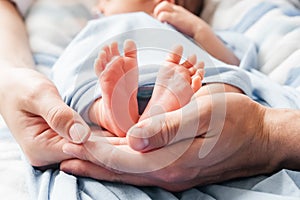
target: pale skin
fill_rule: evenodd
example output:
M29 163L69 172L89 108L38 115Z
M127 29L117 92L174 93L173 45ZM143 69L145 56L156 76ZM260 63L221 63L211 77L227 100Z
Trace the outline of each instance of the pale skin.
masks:
M208 85L199 90L194 96L194 100L179 110L161 115L156 115L141 121L129 130L127 140L113 137L103 138L103 134L94 133L92 138L83 145L64 144L64 152L80 159L69 160L62 162L61 169L72 174L91 177L102 180L127 183L142 186L159 186L171 191L181 191L199 185L214 183L237 178L270 173L282 168L300 169L298 142L294 142L287 139L289 134L300 140L297 132L300 128L297 123L290 127L286 127L286 117L290 120L299 119L300 111L282 110L277 110L264 107L256 103L247 97L239 94L229 93L221 94L222 86L218 85ZM219 109L221 103L226 105L226 115L222 118L216 120L218 126L213 126L209 130L209 120L213 114L212 110ZM179 149L187 148L185 143L191 139L191 144L187 150L171 164L162 168L160 160L164 160ZM173 141L181 124L184 130L189 130L190 121L195 121L199 123L195 138L195 133L187 133ZM212 145L209 153L199 158L199 152L208 140ZM237 89L225 84L222 91L235 92L241 92ZM144 170L146 166L154 166L153 171L137 173ZM282 119L278 119L276 114L286 114ZM285 132L288 128L288 134L280 135L282 128ZM198 106L198 111L194 110L195 101ZM140 154L131 149L145 152ZM225 101L213 101L212 99L220 99ZM292 146L292 153L288 152ZM280 126L280 129L274 128Z
M138 121L138 106L136 98L137 96L138 72L137 61L137 51L134 43L126 43L124 46L124 56L121 56L119 52L117 43L112 43L111 45L103 48L95 62L95 72L98 77L102 93L102 97L95 101L92 105L89 111L89 116L91 121L119 136L124 136L129 128Z
M0 112L10 130L26 155L29 162L34 166L44 166L58 163L65 159L70 159L70 156L62 152L62 148L63 144L70 140L75 143L80 143L86 141L90 134L90 129L76 112L70 109L61 99L54 85L43 75L33 70L34 63L28 41L28 38L23 20L13 4L9 1L0 1L1 26L4 26L0 34L1 46L0 50L1 54L0 59L1 66L0 91L1 99ZM71 128L76 124L80 124L80 128ZM14 90L9 89L14 87Z
M84 158L85 160L67 160L61 163L61 168L65 171L102 180L115 181L129 183L136 185L156 185L174 191L182 190L200 184L214 183L237 177L242 177L271 172L284 168L300 170L299 156L300 152L299 146L300 114L299 110L284 110L268 108L259 105L243 95L226 93L227 104L225 127L218 142L222 144L227 143L229 147L227 151L223 151L222 145L216 145L207 158L214 158L218 163L214 165L210 163L210 159L198 160L196 156L202 143L209 138L197 137L191 146L180 158L166 168L148 173L138 174L116 172L96 165L86 160L90 157L86 152L80 153L77 148L82 146L73 146L67 145L63 147L64 151L73 156L63 153L61 148L67 141L57 134L65 135L69 138L69 130L71 123L67 126L60 126L60 120L67 122L71 119L60 114L64 113L68 116L71 112L62 102L56 91L55 86L43 76L32 70L33 64L23 21L12 4L8 1L0 1L0 22L1 27L0 36L0 71L0 113L5 119L8 126L32 164L40 166L58 162L75 156ZM180 111L168 113L164 121L165 125L157 135L156 140L151 140L147 148L150 149L167 144L164 140L164 136L170 134L171 138L179 124L176 113ZM211 103L211 98L206 96L199 96L186 106L196 101L203 105L199 112L189 112L191 118L195 118L210 119L211 109L217 105ZM130 160L133 164L135 159L139 160L149 154L143 154L137 157L120 159L124 154L115 154L111 160L116 162L120 160L120 167L124 166ZM181 148L186 140L176 142L173 147ZM168 152L168 148L161 148L156 151L164 155ZM205 85L199 91L207 92L209 86ZM26 99L31 99L36 93L36 101L22 101ZM109 150L115 147L109 144L104 146ZM239 147L243 147L245 143L246 148L241 151L236 151ZM202 121L203 126L208 128L207 121ZM151 134L152 125L146 128ZM94 141L89 139L88 148ZM88 138L83 137L78 141L84 141ZM32 80L37 80L40 84L31 85L36 82ZM100 152L99 155L111 157ZM115 144L121 138L115 138ZM233 138L239 138L238 144ZM49 104L53 112L49 112ZM232 123L238 119L240 123ZM261 124L253 128L253 124ZM199 134L205 133L205 128ZM43 93L47 87L47 94ZM154 116L149 119L160 118ZM126 144L124 148L130 149ZM253 159L248 159L249 154ZM271 165L265 165L266 161ZM182 124L187 123L186 119ZM225 91L230 91L228 87Z
M105 70L101 76L105 78L99 78L103 92L103 98L98 99L91 107L89 114L91 121L119 136L126 136L126 131L139 120L136 98L137 82L137 70L132 67L123 67L123 69L117 71L118 76L112 72L116 69L109 70ZM117 14L130 12L143 11L154 16L161 21L168 22L184 33L194 38L196 42L203 42L202 46L206 47L215 55L220 55L219 59L224 58L224 62L230 59L236 58L215 35L207 24L201 19L182 7L175 5L173 1L151 0L131 0L127 1L113 0L110 1L100 0L98 4L98 8L104 15L108 16ZM174 95L170 94L167 90L159 90L156 86L154 93L145 111L146 114L143 114L140 119L144 119L148 116L174 110L181 107L186 104L187 100L182 97L187 96L188 100L192 95L191 91L188 95L179 94L189 90L185 90L182 86L181 91L176 91ZM115 44L114 46L104 48L99 56L95 71L98 77L104 69L104 66L109 63L111 59L120 55ZM126 56L126 52L124 58L114 61L120 65L127 62L132 62L132 66L137 64L135 54ZM126 105L128 101L128 106L118 108L122 102L117 102L121 99L125 100ZM130 84L123 84L127 80L132 80ZM113 76L114 83L110 80ZM238 64L233 62L228 62L231 64ZM118 81L119 87L115 87ZM162 106L153 106L161 104L162 102ZM181 106L174 106L181 103ZM115 95L115 100L111 97ZM169 99L170 95L174 97ZM112 62L110 65L115 66ZM126 89L122 87L126 85ZM172 88L180 88L175 86ZM178 102L179 98L182 102ZM194 22L197 22L197 27ZM179 18L183 20L178 21Z
M34 63L29 45L26 29L22 18L14 6L10 1L2 0L0 3L0 24L1 28L0 35L0 99L0 113L4 119L8 127L26 155L31 164L37 166L43 166L59 162L72 157L62 152L62 145L68 141L72 141L76 143L85 142L89 136L91 131L87 125L79 115L71 109L62 101L54 84L43 75L34 70Z
M54 85L43 75L33 70L34 63L29 45L25 26L23 20L13 4L9 1L0 1L1 25L3 28L0 34L1 46L0 50L1 54L0 58L1 68L0 88L1 100L0 111L10 130L25 153L30 163L35 166L43 166L58 163L62 160L72 158L64 153L61 148L63 144L70 140L75 143L80 143L86 141L91 131L78 114L69 108L61 99ZM74 122L81 125L79 128L80 132L73 128ZM14 90L9 89L14 87Z
M196 57L192 56L186 61L180 64L182 58L183 48L178 45L169 55L158 73L158 75L152 96L142 116L138 114L137 92L138 84L138 73L137 50L134 41L129 40L124 42L124 56L120 55L117 43L113 43L109 46L103 48L95 62L95 71L99 79L100 86L102 91L102 97L95 101L92 105L89 111L90 118L93 122L115 134L122 137L126 136L128 129L141 120L154 115L175 110L183 106L189 102L194 93L200 89L202 80L204 75L204 64L201 62L197 63Z
M108 16L116 14L124 13L141 11L145 12L159 20L159 21L166 22L172 25L178 30L183 33L191 37L205 50L214 57L226 63L238 66L239 64L239 60L224 44L214 33L210 26L204 21L200 18L181 6L175 4L175 0L112 0L108 1L104 0L100 0L97 7L105 16Z
M210 95L199 96L180 110L168 113L163 116L159 115L146 119L159 122L152 126L145 126L140 133L144 138L148 133L149 144L148 149L157 149L146 153L134 153L131 148L119 138L102 138L96 133L83 145L76 145L69 143L63 146L65 152L79 159L65 161L61 163L61 169L69 173L81 176L86 176L101 180L119 182L142 186L158 186L171 191L181 191L199 185L205 185L211 183L216 183L236 178L273 173L282 168L300 170L299 148L300 135L298 134L300 129L300 111L296 110L276 109L268 108L256 103L244 95L233 93L218 93ZM194 138L194 134L186 134L177 142L159 149L156 148L169 144L168 138L174 138L180 125L189 130L190 121L200 118L197 133L198 137ZM208 130L213 109L218 109L222 103L226 105L226 116L224 120L216 115L217 126L213 126ZM186 147L186 142L191 142L190 147L176 160L162 169L160 160L165 159L179 150ZM210 143L214 144L208 154L199 158L199 151ZM140 173L146 166L152 166L156 170ZM195 112L195 103L199 105ZM157 134L152 138L154 130ZM225 101L217 101L221 98ZM178 115L184 117L178 119Z

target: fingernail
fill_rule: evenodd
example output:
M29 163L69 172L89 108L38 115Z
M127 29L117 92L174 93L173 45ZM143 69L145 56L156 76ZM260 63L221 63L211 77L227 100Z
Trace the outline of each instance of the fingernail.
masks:
M72 140L75 143L79 143L77 144L81 143L86 140L89 133L89 131L86 127L79 123L76 123L72 125L69 131L70 136Z
M130 145L133 149L138 151L143 150L147 147L149 146L149 139L147 138L138 137L138 135L143 135L143 129L141 128L136 127L132 129L131 129L129 133L130 140L129 141Z
M132 138L133 146L131 147L135 150L139 151L143 150L147 147L149 146L149 140L145 138Z

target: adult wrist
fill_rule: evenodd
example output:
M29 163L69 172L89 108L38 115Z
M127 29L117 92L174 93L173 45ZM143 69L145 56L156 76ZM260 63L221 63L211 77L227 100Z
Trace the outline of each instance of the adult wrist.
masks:
M269 137L270 147L275 150L272 155L271 163L275 169L290 169L294 170L295 169L299 170L300 168L300 122L300 112L296 110L286 109L277 109L267 108L265 115L264 122L264 131Z
M270 133L270 132L266 126L267 122L266 121L266 115L268 115L268 108L257 103L252 100L250 100L248 108L246 113L249 113L249 119L246 123L249 125L246 125L249 134L253 134L253 139L250 146L251 150L254 154L252 155L254 159L255 164L251 167L256 170L256 174L266 174L274 172L277 169L279 161L279 157L273 157L276 151L277 145L277 138L273 138Z

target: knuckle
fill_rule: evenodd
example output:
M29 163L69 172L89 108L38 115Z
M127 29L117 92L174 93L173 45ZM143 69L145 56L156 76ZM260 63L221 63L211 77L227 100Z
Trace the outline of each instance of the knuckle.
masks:
M47 112L45 117L48 119L52 126L53 127L60 128L65 126L66 125L65 123L68 119L72 119L74 116L72 111L71 113L67 106L52 106Z
M177 125L177 124L170 123L170 121L164 121L162 127L163 127L162 130L162 140L163 144L169 144L173 139L174 137L175 139L178 130Z

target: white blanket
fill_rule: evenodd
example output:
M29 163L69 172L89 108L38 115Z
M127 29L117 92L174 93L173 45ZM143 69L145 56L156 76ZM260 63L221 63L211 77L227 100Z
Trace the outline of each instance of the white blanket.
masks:
M38 69L47 75L48 75L50 69L48 67L50 62L55 62L64 49L72 39L86 23L88 19L92 18L93 6L96 0L37 0L26 19L27 26L30 37L30 43L38 65ZM18 144L14 140L0 114L0 195L0 199L11 200L23 200L30 199L28 184L28 178L29 172ZM38 61L43 59L44 54L51 55L52 59L47 60L47 63L41 62L40 64ZM62 29L62 27L69 27L66 29Z
M24 200L29 198L28 189L26 179L26 175L27 173L24 161L21 157L21 152L17 144L10 134L5 125L0 115L0 178L1 176L0 183L0 194L1 198L9 200L20 199Z
M248 25L242 33L252 40L257 44L258 52L258 67L260 71L268 75L273 80L281 84L286 84L287 79L291 78L288 73L292 69L300 66L300 13L300 0L273 0L269 1L259 0L228 0L224 1L218 0L206 0L208 5L203 13L203 18L209 21L213 28L217 30L230 29L248 21ZM277 7L270 10L265 10L264 14L257 18L252 12L259 13L259 9L263 9L261 4L272 4ZM251 21L251 17L254 21Z

